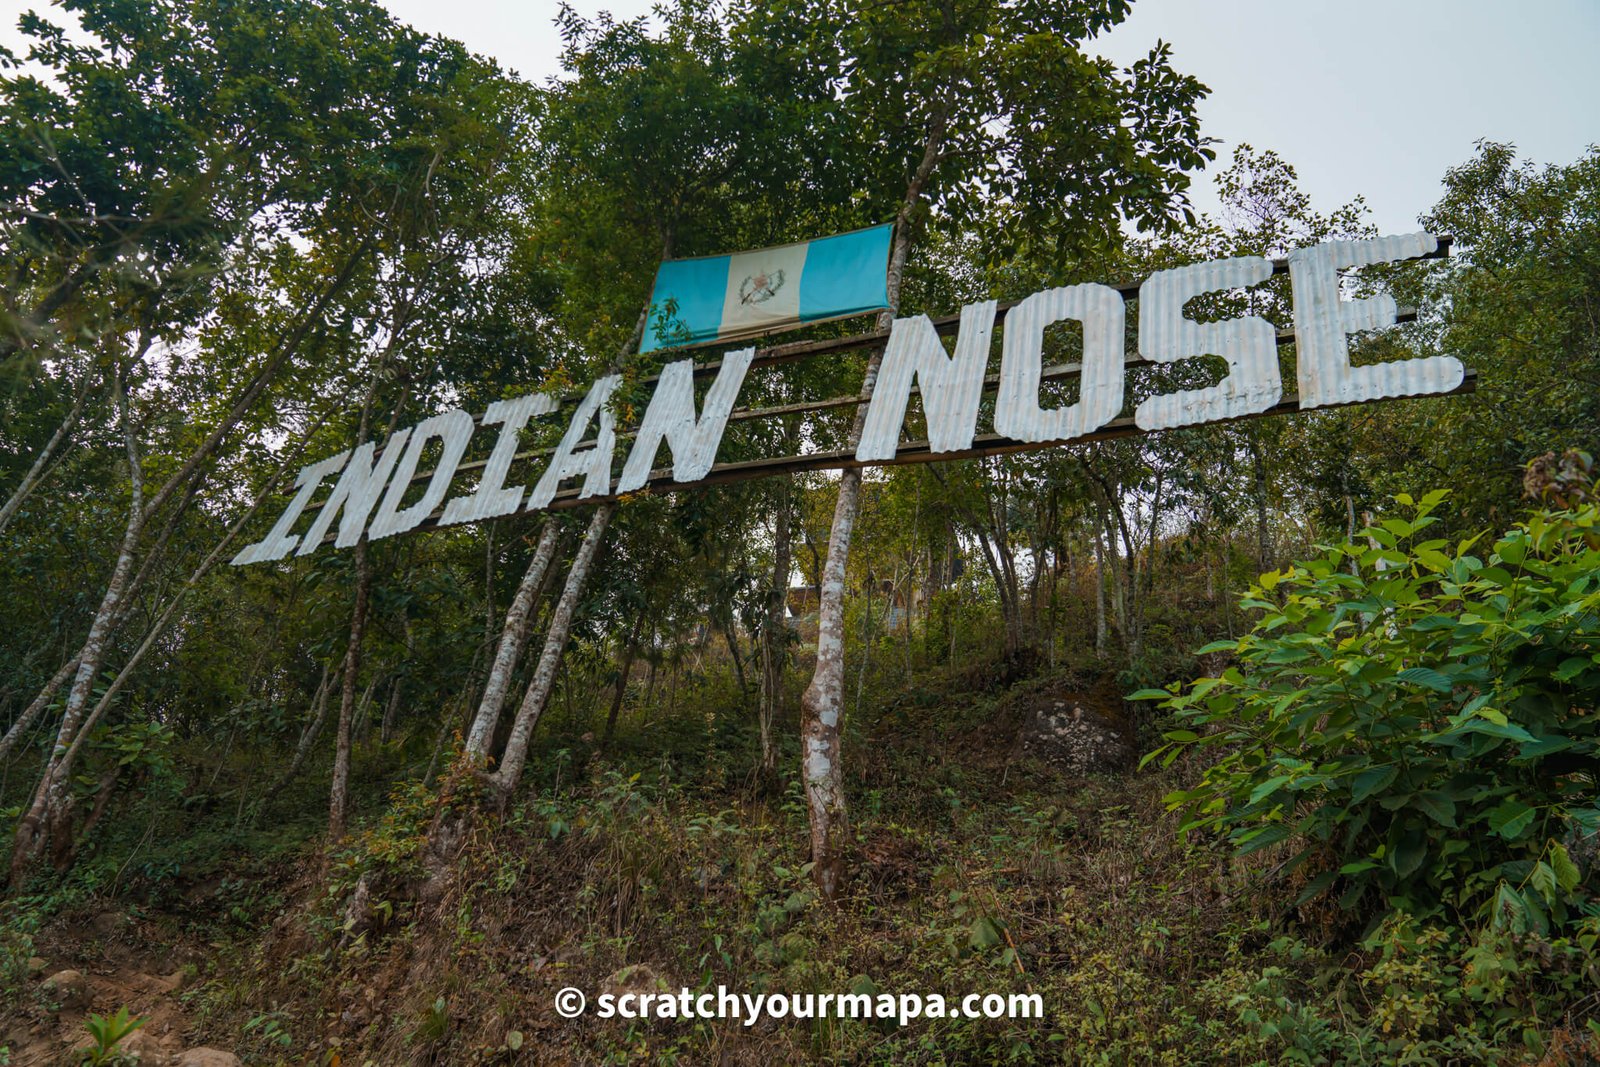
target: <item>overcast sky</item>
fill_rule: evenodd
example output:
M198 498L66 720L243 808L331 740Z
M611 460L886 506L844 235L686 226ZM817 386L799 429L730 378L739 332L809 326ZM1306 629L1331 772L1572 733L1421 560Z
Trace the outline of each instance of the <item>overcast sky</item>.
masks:
M1132 62L1160 39L1171 43L1177 68L1196 76L1213 90L1202 108L1203 131L1217 140L1220 163L1239 142L1276 150L1294 165L1318 209L1328 211L1361 193L1383 232L1407 232L1436 200L1445 168L1468 159L1478 138L1512 141L1525 157L1541 162L1569 162L1600 136L1600 0L1155 0L1136 0L1132 17L1093 47L1119 63ZM427 32L451 36L536 81L559 74L559 38L551 23L556 0L384 0L395 16ZM622 18L649 12L650 0L575 0L573 6L587 15L605 9ZM5 42L14 44L16 16L31 6L60 20L60 11L35 0L0 0ZM1208 179L1199 180L1196 200L1204 210L1215 204Z

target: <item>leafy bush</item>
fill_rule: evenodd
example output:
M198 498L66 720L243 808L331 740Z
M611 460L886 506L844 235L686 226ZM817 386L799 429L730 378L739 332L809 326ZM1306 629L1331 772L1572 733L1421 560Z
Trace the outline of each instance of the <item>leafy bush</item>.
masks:
M1337 889L1341 904L1448 921L1485 920L1508 931L1542 934L1596 912L1583 872L1600 830L1595 773L1600 764L1600 509L1588 502L1567 510L1536 512L1481 552L1482 535L1455 544L1425 537L1444 492L1397 498L1411 517L1387 519L1318 558L1261 577L1240 603L1262 613L1250 634L1200 651L1231 650L1239 664L1180 693L1144 690L1135 697L1157 699L1181 721L1158 754L1169 764L1183 749L1212 749L1220 756L1194 787L1167 796L1186 816L1185 828L1217 830L1246 853L1287 841L1295 850L1282 869L1306 879L1302 902Z

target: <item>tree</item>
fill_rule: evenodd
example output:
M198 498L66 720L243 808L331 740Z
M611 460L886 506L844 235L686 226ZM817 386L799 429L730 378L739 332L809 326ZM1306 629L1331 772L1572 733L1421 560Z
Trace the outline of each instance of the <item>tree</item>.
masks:
M880 314L877 327L886 331L897 313L912 245L919 230L933 219L976 225L996 199L1012 206L989 244L1002 252L1034 227L1057 220L1061 250L1102 246L1120 216L1154 228L1185 216L1186 173L1211 157L1199 135L1194 109L1204 87L1171 69L1164 45L1124 72L1082 53L1080 44L1126 17L1126 2L998 2L869 4L838 0L787 0L761 6L755 30L792 49L803 32L805 55L827 58L838 104L827 117L823 143L859 171L868 209L895 217L896 228L887 277L890 309ZM825 898L838 895L844 871L845 802L840 745L844 676L844 579L860 495L859 472L842 473L821 586L817 668L803 700L803 744L814 878ZM880 353L867 360L861 392L863 402L871 397ZM856 443L866 414L862 404L847 440Z

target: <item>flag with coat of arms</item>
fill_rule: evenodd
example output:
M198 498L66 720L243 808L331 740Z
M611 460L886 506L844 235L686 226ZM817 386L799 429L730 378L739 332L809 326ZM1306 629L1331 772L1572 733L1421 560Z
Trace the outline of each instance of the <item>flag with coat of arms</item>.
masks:
M887 307L887 264L894 225L885 224L838 235L753 251L662 262L657 272L646 331L639 350L644 353L660 349L718 341L736 341L799 325L859 315Z

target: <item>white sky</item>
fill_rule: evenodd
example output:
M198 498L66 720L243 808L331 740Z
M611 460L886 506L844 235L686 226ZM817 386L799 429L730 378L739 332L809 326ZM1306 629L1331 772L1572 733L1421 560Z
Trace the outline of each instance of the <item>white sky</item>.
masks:
M1132 17L1095 46L1121 64L1139 57L1159 38L1171 43L1177 68L1198 77L1214 91L1202 108L1203 132L1218 140L1219 163L1238 142L1276 150L1296 167L1317 208L1326 211L1364 193L1382 232L1405 232L1436 202L1444 169L1468 159L1478 138L1512 141L1527 159L1567 163L1600 138L1600 2L1591 0L1136 0ZM556 0L383 0L394 15L424 31L451 36L536 81L558 74L559 37L552 24ZM31 7L59 22L62 12L39 0L0 0L0 42L16 44L16 16ZM606 9L624 18L648 12L651 0L573 0L585 15ZM1207 178L1199 179L1195 197L1203 210L1215 205Z

